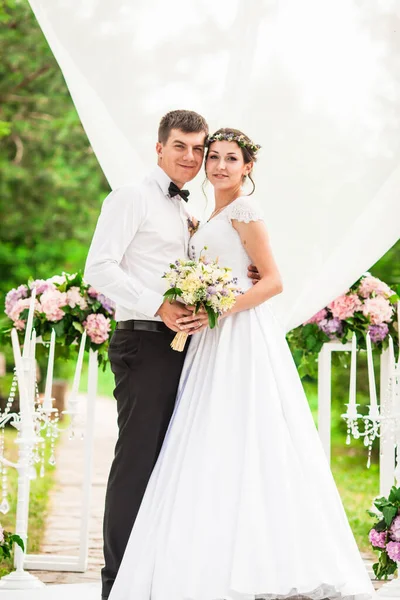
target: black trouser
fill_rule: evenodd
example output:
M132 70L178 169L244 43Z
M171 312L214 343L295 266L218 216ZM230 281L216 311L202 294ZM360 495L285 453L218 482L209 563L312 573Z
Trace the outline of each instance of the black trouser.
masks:
M102 597L107 598L114 582L135 520L148 482L161 448L174 407L179 380L186 352L176 352L169 347L175 333L165 332L115 330L110 344L109 355L116 385L114 395L117 401L119 437L117 441L107 487L103 530L105 566L102 570Z

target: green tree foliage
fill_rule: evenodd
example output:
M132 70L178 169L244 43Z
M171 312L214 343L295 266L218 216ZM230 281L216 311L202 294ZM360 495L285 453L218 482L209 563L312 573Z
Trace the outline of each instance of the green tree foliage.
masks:
M1 229L0 260L0 303L3 304L3 295L8 289L27 281L28 277L47 277L63 270L72 271L82 268L95 224L101 201L108 192L108 186L81 125L60 70L26 0L0 0L0 154L0 207ZM400 285L400 243L397 243L370 271L392 286Z
M60 70L27 2L23 0L0 0L0 141L0 207L1 229L0 262L0 297L12 287L27 281L29 276L45 278L62 270L75 270L83 266L101 201L108 192L108 186L81 125Z

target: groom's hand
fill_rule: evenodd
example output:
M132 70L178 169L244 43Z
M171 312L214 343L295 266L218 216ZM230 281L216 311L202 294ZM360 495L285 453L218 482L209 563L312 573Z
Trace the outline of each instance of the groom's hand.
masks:
M257 283L260 279L261 278L257 268L256 266L251 264L248 268L248 276L252 281L253 285Z
M160 307L155 316L160 316L162 320L167 326L169 328L175 332L179 332L181 329L177 324L177 320L181 318L188 317L192 317L192 311L187 308L186 306L179 302L170 302L167 298Z

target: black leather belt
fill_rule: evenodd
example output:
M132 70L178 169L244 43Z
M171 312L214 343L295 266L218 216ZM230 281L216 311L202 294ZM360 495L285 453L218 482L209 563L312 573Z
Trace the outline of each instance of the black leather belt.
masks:
M170 329L162 322L158 321L136 320L127 320L125 321L121 321L117 323L116 329L121 330L128 330L132 331L135 330L142 331L159 332L164 333L175 334L175 332Z

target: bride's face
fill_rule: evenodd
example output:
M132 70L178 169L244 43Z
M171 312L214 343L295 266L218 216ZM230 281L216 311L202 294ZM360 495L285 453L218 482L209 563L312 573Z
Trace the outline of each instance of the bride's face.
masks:
M244 161L242 151L236 142L222 141L216 141L211 144L206 163L206 173L209 180L216 190L226 191L230 189L235 190L242 186L244 176L249 174L253 165L252 163L245 164Z

